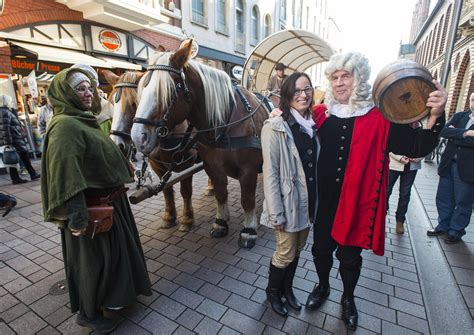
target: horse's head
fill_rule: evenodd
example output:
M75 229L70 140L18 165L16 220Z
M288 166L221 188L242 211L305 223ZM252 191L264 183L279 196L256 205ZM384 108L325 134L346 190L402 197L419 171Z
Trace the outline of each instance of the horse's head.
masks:
M114 104L114 110L110 137L119 147L124 154L127 154L130 148L131 138L130 134L137 107L137 91L138 83L143 74L135 71L131 72L126 72L120 76L115 75L113 72L107 70L103 70L103 73L108 83L113 85L113 90L110 95L109 99Z
M158 52L151 57L149 65L145 74L140 81L138 91L138 95L139 103L131 133L132 138L138 150L146 154L150 153L156 146L161 138L168 136L169 130L186 119L192 107L191 94L188 88L189 83L185 75L185 70L191 57L192 50L191 48L192 42L190 41L174 53L168 52Z

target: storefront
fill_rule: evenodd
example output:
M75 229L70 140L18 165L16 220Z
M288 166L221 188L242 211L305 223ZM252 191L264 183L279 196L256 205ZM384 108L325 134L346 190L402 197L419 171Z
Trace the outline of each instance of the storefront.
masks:
M242 76L242 72L243 66L245 62L245 58L240 57L233 54L226 53L218 50L213 49L203 46L199 46L197 58L198 61L222 70L226 72L231 78L236 80L240 83Z

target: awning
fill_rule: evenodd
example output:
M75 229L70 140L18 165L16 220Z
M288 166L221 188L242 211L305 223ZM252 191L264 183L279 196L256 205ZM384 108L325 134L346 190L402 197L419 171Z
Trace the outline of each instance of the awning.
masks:
M49 61L68 64L74 64L78 63L87 64L94 67L109 68L113 68L109 63L103 60L87 55L83 53L65 49L57 48L46 46L14 41L10 43L17 46L18 46L31 52L37 54L38 60Z
M54 74L50 74L46 72L44 72L36 76L36 80L38 81L51 82L55 75Z
M247 59L244 66L242 83L247 89L260 92L266 89L267 84L272 75L275 64L281 62L287 67L285 73L290 74L296 71L304 71L319 63L327 61L334 52L332 48L325 40L309 31L301 30L282 30L271 35L258 44Z
M139 65L125 61L118 59L111 58L107 57L102 57L101 55L100 59L105 61L106 62L113 68L118 68L131 70L142 71L143 69L141 65Z

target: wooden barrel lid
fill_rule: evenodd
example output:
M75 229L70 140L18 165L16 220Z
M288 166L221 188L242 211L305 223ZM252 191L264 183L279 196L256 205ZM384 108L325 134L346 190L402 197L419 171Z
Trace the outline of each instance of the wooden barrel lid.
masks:
M386 118L390 121L396 123L405 124L420 120L429 113L430 108L425 106L430 93L437 89L432 82L432 77L429 71L425 67L418 63L411 60L402 59L404 60L398 60L387 65L380 71L375 80L373 88L373 97L375 103Z

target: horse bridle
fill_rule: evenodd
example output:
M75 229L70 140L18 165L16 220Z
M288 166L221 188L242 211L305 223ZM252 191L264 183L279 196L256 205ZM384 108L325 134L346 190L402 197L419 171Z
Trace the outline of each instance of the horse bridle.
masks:
M147 68L147 72L151 73L156 70L163 71L171 72L176 74L180 76L182 83L179 82L175 84L175 88L176 94L172 95L171 101L161 119L157 120L149 120L144 118L136 117L134 118L133 122L136 123L152 126L156 128L155 132L158 138L163 138L169 135L169 130L166 124L170 117L173 106L176 101L178 94L178 92L184 89L186 99L189 99L189 90L186 84L186 79L184 71L181 69L176 69L175 67L167 65L152 65ZM145 79L144 84L145 88L148 85L151 75L149 75Z
M133 88L137 89L138 88L138 84L132 83L119 83L114 86L115 91L116 90L114 98L114 102L117 103L120 101L122 93L122 88L126 87L129 88ZM110 134L110 135L114 135L123 138L123 139L131 141L131 134L127 133L123 131L115 130L111 129Z

